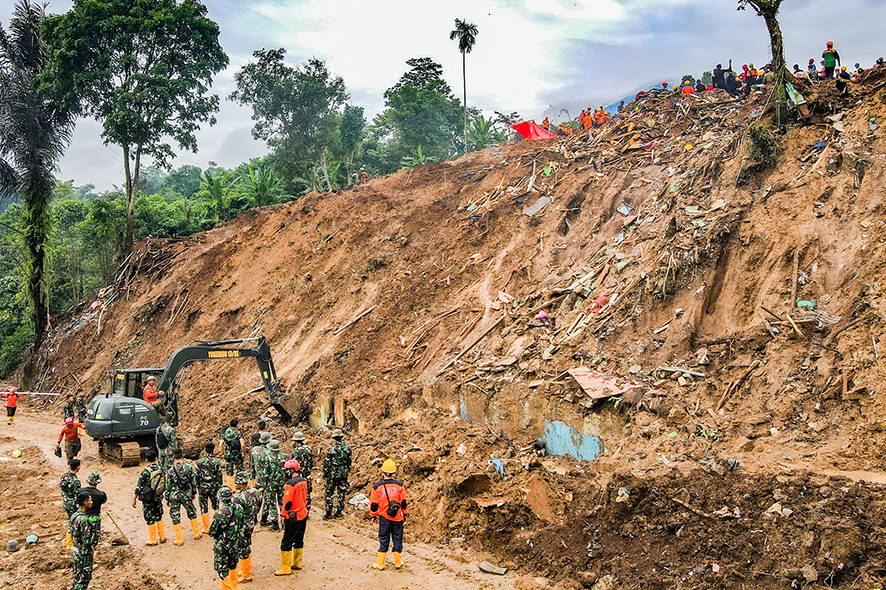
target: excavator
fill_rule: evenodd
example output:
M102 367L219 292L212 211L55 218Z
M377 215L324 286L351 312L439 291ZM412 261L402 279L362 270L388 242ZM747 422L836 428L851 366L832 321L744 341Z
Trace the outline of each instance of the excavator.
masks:
M87 434L98 442L101 456L125 466L139 465L142 447L154 447L155 433L162 420L159 409L172 417L172 426L178 426L178 402L179 388L184 376L184 368L191 363L201 361L255 358L262 378L264 388L272 405L286 422L299 418L301 411L301 401L282 392L276 373L268 344L263 336L252 338L217 341L197 341L173 351L165 367L118 369L113 377L110 393L94 398L89 406L85 427ZM143 390L149 377L155 377L162 407L156 407L143 399Z

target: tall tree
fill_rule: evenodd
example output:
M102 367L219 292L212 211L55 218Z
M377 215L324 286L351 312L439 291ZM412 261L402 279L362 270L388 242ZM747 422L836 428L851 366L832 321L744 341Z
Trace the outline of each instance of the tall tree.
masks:
M776 120L779 126L786 125L787 101L786 76L787 72L784 54L784 45L782 32L777 18L779 10L783 0L738 0L738 10L744 10L749 6L753 8L757 15L763 17L770 35L772 56L772 70L775 77L774 84L774 90L776 101Z
M75 0L69 13L47 19L46 28L52 51L52 67L47 81L66 99L66 104L102 121L104 142L120 146L123 156L126 194L128 199L126 236L123 245L124 253L131 250L133 239L133 222L142 156L150 156L159 167L167 168L174 153L169 140L175 141L180 149L197 150L195 133L205 121L214 125L219 102L218 96L208 94L213 75L228 65L228 58L220 46L218 25L207 17L207 7L197 0Z
M22 202L21 231L29 257L24 267L24 282L32 308L34 328L34 350L38 350L44 340L47 324L47 312L45 274L47 269L46 248L51 223L50 206L54 183L53 171L70 140L75 116L39 89L39 79L48 66L48 57L41 29L45 16L43 7L27 0L18 0L7 31L0 27L0 197L17 195Z
M312 59L297 68L284 64L285 48L268 50L262 49L252 53L258 60L242 67L235 75L237 90L230 95L230 99L252 107L255 124L251 132L255 138L265 140L272 150L274 166L289 190L296 176L306 176L320 160L325 163L325 150L335 134L337 111L348 98L343 79L331 74L321 60Z
M455 19L455 29L450 32L450 40L458 39L458 46L463 58L463 83L464 99L463 103L464 107L464 125L465 149L467 149L467 134L468 130L467 121L466 77L466 54L471 52L476 40L478 29L473 23L469 23L465 20Z

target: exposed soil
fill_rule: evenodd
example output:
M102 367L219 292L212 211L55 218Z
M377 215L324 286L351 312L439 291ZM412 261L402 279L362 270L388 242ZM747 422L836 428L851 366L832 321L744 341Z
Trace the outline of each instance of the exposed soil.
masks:
M354 486L365 490L385 455L399 459L416 507L411 529L419 540L489 553L520 572L511 585L611 588L796 586L877 587L881 578L883 514L878 495L885 479L882 314L886 244L885 107L882 71L876 71L845 100L826 86L807 87L811 118L776 137L779 163L772 169L748 157L746 128L767 106L767 95L735 103L715 94L700 98L648 97L628 119L596 136L518 143L376 179L349 191L304 197L296 202L245 212L231 222L187 240L142 243L141 265L122 272L120 281L55 321L40 372L43 391L81 384L93 395L104 391L115 368L163 365L171 350L191 341L265 335L286 389L303 397L310 414L300 426L321 451L328 444L327 425L343 426L356 450ZM260 417L277 418L261 392L243 395L259 381L253 365L243 362L190 366L181 388L182 434L200 444L233 416L252 427ZM533 444L554 420L600 442L604 453L593 463L536 454ZM596 401L565 372L579 366L633 387L632 394ZM552 201L531 217L522 212L542 196ZM297 426L273 423L275 435L287 440ZM31 400L22 402L58 416L59 407ZM538 310L546 310L554 325L533 321ZM766 512L780 502L781 516Z

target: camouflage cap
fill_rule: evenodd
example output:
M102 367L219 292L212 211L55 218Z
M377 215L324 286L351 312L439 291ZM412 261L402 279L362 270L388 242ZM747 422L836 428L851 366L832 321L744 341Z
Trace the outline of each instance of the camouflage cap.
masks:
M230 488L226 486L222 486L217 493L218 500L222 503L228 503L232 500L233 496L233 492Z
M332 431L331 436L334 439L339 439L344 437L344 432L340 429L337 428Z
M249 481L249 474L245 471L238 471L234 476L233 480L235 484L240 485L246 485Z
M87 484L91 485L95 485L100 484L102 480L99 471L93 471L87 476L86 480Z
M263 431L260 436L259 441L262 445L265 445L271 441L273 437L271 433L267 431Z
M300 442L305 440L305 435L301 432L296 432L293 436L293 441Z
M281 447L279 441L275 440L271 440L268 444L268 449L273 452L281 451L280 450Z

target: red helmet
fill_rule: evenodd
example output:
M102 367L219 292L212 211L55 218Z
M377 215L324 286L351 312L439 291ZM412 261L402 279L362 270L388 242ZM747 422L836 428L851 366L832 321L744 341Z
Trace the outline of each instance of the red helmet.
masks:
M9 393L15 393L17 392L17 388L15 387L11 387L9 391L11 392Z
M74 423L74 419L70 417L69 417L65 419L65 424L67 425L71 425Z
M284 469L291 469L295 471L300 471L300 465L299 461L294 459L290 459L285 462L283 466Z

